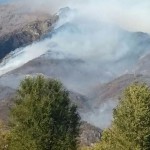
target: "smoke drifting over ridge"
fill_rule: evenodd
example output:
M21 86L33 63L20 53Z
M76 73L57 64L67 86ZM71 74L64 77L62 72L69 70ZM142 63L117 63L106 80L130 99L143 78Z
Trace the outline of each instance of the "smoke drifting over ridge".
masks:
M81 15L83 14L87 16L97 20L98 21L105 21L110 23L110 22L125 28L126 29L133 31L137 31L146 32L150 33L150 21L149 17L150 11L150 1L148 0L119 0L68 0L41 0L43 1L37 0L32 0L32 4L30 0L23 1L25 0L10 0L11 2L16 3L18 4L16 5L22 4L23 7L29 11L44 11L48 13L57 13L57 12L60 8L67 7L74 8L72 9L77 9L78 11Z
M33 11L45 11L48 13L57 13L59 16L59 21L56 23L55 28L51 35L40 41L21 49L17 49L10 57L5 59L1 65L0 72L1 75L5 73L21 66L29 61L42 55L48 52L51 59L65 60L66 59L80 60L84 63L78 64L78 72L74 71L68 69L68 77L65 78L64 83L69 89L86 94L90 87L110 80L118 76L131 69L132 67L142 55L149 52L150 46L140 46L140 42L139 34L131 33L128 31L138 31L150 33L150 19L147 17L150 13L150 1L146 0L140 1L142 0L106 0L105 2L102 0L69 0L63 1L58 0L54 1L50 0L43 0L41 1L33 0L31 5L29 0L20 2L26 7L25 9ZM88 119L95 124L101 127L106 127L110 122L112 109L116 106L114 102L109 101L103 105L94 113L89 113L88 116L83 115L83 118ZM142 40L149 39L148 35L142 35ZM94 118L95 114L99 114L99 118ZM101 121L96 123L95 120L99 120ZM107 119L105 121L105 115ZM35 49L37 53L35 54Z
M150 32L150 21L148 18L148 16L150 12L150 1L148 0L142 0L144 1L138 0L120 0L122 1L116 0L104 0L106 1L100 0L89 0L85 1L81 0L77 0L81 2L80 3L76 3L74 7L79 8L82 13L87 14L88 14L88 16L96 19L100 21L105 21L109 23L113 23L122 27L129 30L134 31Z

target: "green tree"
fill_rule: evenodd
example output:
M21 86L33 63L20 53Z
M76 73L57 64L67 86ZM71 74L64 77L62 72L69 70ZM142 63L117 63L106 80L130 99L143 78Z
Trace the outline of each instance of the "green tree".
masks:
M28 77L23 80L20 85L15 103L11 111L10 120L12 128L11 133L12 135L10 147L10 150L76 150L78 145L77 140L79 133L80 122L80 118L77 111L77 107L71 103L69 98L68 93L60 82L52 79L48 79L41 76L35 77Z
M134 83L134 84L128 87L125 91L123 96L120 101L118 106L117 107L114 111L113 116L113 120L111 128L107 129L103 132L103 135L100 143L99 143L95 146L94 150L150 150L150 90L148 86L144 84Z

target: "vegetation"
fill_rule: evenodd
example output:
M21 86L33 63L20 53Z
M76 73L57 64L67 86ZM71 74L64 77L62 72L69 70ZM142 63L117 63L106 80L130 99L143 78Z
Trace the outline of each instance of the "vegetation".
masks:
M82 148L78 150L92 150L92 148L84 146L82 147L80 147Z
M124 93L124 96L122 97L118 106L114 111L113 117L114 119L111 128L107 129L104 132L100 143L99 143L92 149L97 150L145 150L149 150L150 148L150 90L148 86L144 84L140 84L136 83L126 89Z
M77 150L77 138L79 134L80 118L77 112L77 107L71 104L69 99L68 92L64 88L60 82L51 79L47 79L42 76L35 77L28 77L23 80L20 85L15 103L11 111L10 117L11 127L11 140L9 149L12 150Z
M0 121L0 150L7 150L8 148L9 143L10 139L10 133L8 129L6 127L2 121Z
M0 150L77 150L78 144L77 137L79 136L80 118L77 112L76 106L72 105L69 98L68 93L64 88L60 82L51 79L47 79L42 76L38 76L36 77L28 77L23 80L20 85L14 106L13 107L10 114L10 131L5 127L1 121L0 124ZM150 90L148 86L144 84L135 83L128 87L125 91L116 109L114 109L112 126L104 131L100 142L95 145L92 148L86 147L80 149L84 150L150 150Z

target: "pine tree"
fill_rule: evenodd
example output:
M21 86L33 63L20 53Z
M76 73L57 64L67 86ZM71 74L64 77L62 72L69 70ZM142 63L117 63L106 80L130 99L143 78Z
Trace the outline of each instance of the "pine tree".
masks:
M95 146L94 150L150 150L150 90L148 86L144 84L135 83L127 88L125 91L123 96L120 101L118 106L117 107L114 111L113 116L113 120L111 128L105 130L102 137L101 142Z
M68 93L60 82L52 79L47 79L42 76L38 76L36 77L28 77L23 80L20 85L17 96L15 104L11 111L11 118L10 120L12 128L12 138L10 146L10 150L77 150L77 138L79 134L80 118L77 111L77 107L71 103L69 98Z

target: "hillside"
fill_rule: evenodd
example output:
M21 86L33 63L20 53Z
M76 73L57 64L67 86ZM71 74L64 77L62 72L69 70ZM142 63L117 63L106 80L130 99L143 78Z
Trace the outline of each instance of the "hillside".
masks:
M58 18L51 15L48 14L35 12L36 13L29 13L22 11L21 11L20 7L18 7L14 5L0 5L0 51L0 59L4 58L9 53L17 48L28 45L35 41L39 39L45 34L52 29L53 22L54 23L57 19Z
M37 74L41 74L49 78L54 78L61 81L69 92L72 103L74 103L78 106L78 110L84 122L81 127L82 134L80 138L81 144L90 146L97 141L101 136L101 129L108 127L111 123L113 109L118 103L119 98L126 87L134 82L143 82L150 85L150 56L149 52L150 46L150 35L142 32L131 32L116 26L111 26L104 24L95 29L95 25L93 22L85 27L84 20L77 19L69 21L65 18L71 10L67 7L63 9L56 15L52 15L41 12L29 12L22 10L16 5L0 5L0 76L0 118L6 122L8 121L8 115L9 109L13 103L16 92L21 80L28 76L36 76ZM43 52L37 55L39 48ZM32 55L37 57L30 58L31 54ZM93 36L96 35L97 39ZM93 25L91 30L91 24ZM79 39L81 36L81 42ZM25 54L25 57L21 57Z

